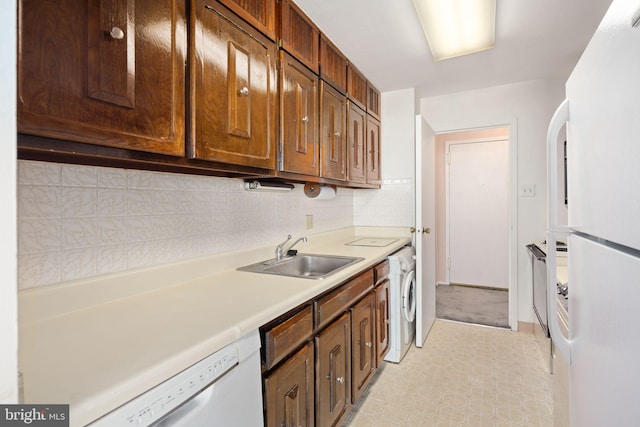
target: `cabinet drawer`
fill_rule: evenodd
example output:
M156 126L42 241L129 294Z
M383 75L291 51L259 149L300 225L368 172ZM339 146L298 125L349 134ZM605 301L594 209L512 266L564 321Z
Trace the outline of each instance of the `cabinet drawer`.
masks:
M264 333L265 356L266 369L269 369L287 356L292 351L311 336L313 329L313 319L312 306L307 306L306 308L270 329Z
M373 286L373 270L371 269L363 273L315 302L316 316L316 327L321 328L338 315L344 311L362 296L368 292Z
M390 265L388 260L384 260L378 264L373 268L375 284L378 285L388 277L390 272Z

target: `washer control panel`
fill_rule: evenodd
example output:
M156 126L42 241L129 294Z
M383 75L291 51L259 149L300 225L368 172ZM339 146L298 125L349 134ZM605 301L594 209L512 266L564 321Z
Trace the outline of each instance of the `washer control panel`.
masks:
M174 376L150 390L128 402L90 424L91 427L146 426L158 421L185 403L237 365L239 360L237 347L231 345L220 350Z

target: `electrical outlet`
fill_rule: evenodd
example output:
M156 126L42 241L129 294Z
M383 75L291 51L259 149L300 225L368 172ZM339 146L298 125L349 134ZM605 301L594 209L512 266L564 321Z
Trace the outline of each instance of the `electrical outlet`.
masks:
M313 228L313 216L312 214L308 214L307 216L306 214L306 229L308 230Z
M535 184L523 184L522 186L521 184L520 195L522 197L535 197Z

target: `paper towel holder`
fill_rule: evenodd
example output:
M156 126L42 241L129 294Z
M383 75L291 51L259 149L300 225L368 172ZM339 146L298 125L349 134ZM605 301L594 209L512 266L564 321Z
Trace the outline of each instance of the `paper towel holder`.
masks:
M309 198L315 199L328 191L331 193L330 199L334 197L336 192L336 185L323 184L307 182L304 186L304 194ZM324 198L323 196L319 198Z

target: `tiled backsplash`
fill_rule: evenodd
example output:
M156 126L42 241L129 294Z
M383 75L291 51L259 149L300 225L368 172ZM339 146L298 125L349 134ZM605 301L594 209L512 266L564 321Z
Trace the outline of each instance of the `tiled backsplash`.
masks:
M410 227L414 225L414 179L383 179L380 190L356 190L354 197L354 224L360 226L377 226Z
M333 230L354 225L354 190L339 188L333 200L315 200L305 197L301 184L289 193L256 193L243 191L243 180L28 161L18 161L18 260L19 288L28 288L166 263L199 256L258 246L282 241L288 233L296 236ZM306 217L313 213L314 229L306 230Z

